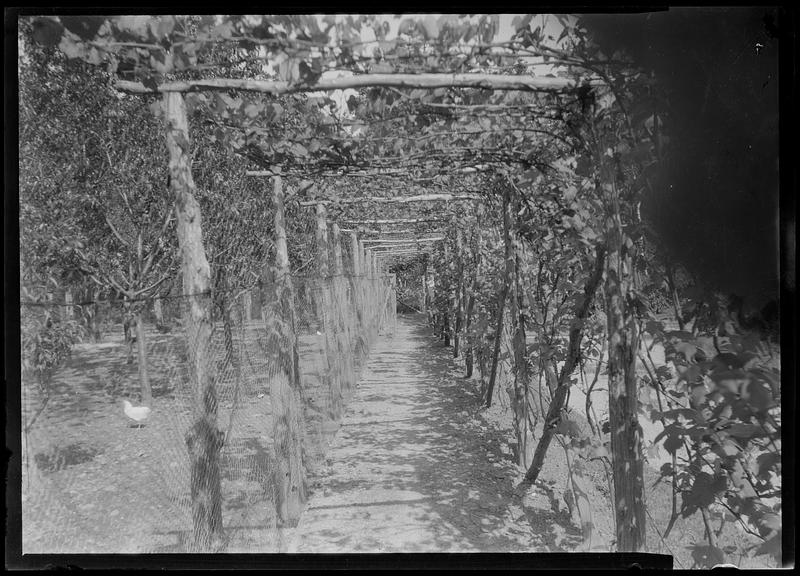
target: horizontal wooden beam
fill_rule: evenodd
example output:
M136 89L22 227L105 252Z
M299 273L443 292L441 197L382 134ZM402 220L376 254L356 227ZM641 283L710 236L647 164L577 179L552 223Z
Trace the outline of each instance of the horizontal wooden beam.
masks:
M247 79L215 78L165 82L154 87L145 86L142 82L120 80L116 82L115 87L122 92L134 94L145 94L171 92L224 91L234 90L265 93L276 95L305 92L327 91L373 87L418 88L426 89L449 88L473 88L491 90L515 90L545 92L563 92L578 88L576 80L560 77L525 75L500 75L481 73L448 74L444 73L402 74L365 74L334 78L321 78L313 83L309 83ZM599 84L599 80L593 80L591 84Z
M438 174L428 177L418 177L416 173L406 168L386 168L382 169L363 170L348 172L346 171L342 172L338 169L334 169L330 172L315 173L312 175L316 178L359 177L402 177L414 182L428 182L443 174ZM493 167L488 164L481 164L481 165L458 167L448 169L448 174L466 174L490 171ZM279 173L269 170L247 170L245 176L254 177L271 177ZM307 177L309 172L297 171L286 171L279 174L284 176ZM512 131L513 127L507 130Z
M426 251L434 249L432 243L425 244L417 244L395 245L378 245L369 247L369 249L376 253L384 253L392 251L400 251L404 250L417 251L421 250Z
M331 200L318 200L300 201L299 206L315 206L318 204L347 204L371 202L378 203L413 203L429 201L450 201L473 200L480 200L481 196L474 194L429 194L425 195L405 196L383 197L367 197L343 198L335 201Z
M361 239L364 244L370 243L372 248L376 245L405 244L417 244L425 242L431 242L443 240L445 236L435 236L433 237L402 239Z
M395 234L420 234L419 230L406 229L396 230L385 230L377 229L357 228L353 229L345 228L340 228L341 232L351 233L370 234L384 235ZM435 227L432 229L426 229L425 233L432 233L441 232L441 228Z
M440 222L444 222L444 220L437 218L407 218L405 219L376 219L354 220L349 220L347 219L340 221L349 225L357 225L361 224L368 225L383 225L404 224L419 223Z

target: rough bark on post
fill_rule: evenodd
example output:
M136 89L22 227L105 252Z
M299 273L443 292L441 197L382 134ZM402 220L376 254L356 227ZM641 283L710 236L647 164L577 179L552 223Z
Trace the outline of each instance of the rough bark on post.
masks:
M450 330L450 305L452 297L452 275L445 275L446 282L443 283L444 301L443 323L442 334L445 346L450 346L450 341L451 337ZM449 260L450 262L448 245L446 242L443 247L444 251L444 259L445 267L449 267Z
M271 340L269 348L274 354L273 361L278 369L270 384L270 397L273 408L273 440L276 458L276 469L274 474L277 496L276 509L280 519L286 524L293 527L299 519L303 504L307 498L307 481L306 472L302 459L305 428L302 414L301 389L292 279L290 273L284 211L284 196L281 177L276 175L273 179L273 200L276 255L275 296L272 300L274 308L266 317L268 323L272 324L270 332Z
M389 310L391 326L391 333L394 333L396 325L397 304L396 295L397 283L396 278L396 274L391 274L389 278L389 288L390 292L389 305Z
M72 293L69 289L66 289L64 294L65 308L65 317L71 320L74 316L73 298Z
M455 297L454 320L453 353L453 358L458 358L460 351L460 334L462 329L463 317L463 298L464 290L463 273L464 271L462 250L463 252L462 239L463 233L461 229L457 227L456 232L456 244L455 263L456 267L455 274L455 284L456 292Z
M637 325L630 300L630 284L633 267L632 256L625 245L618 197L614 185L603 185L607 193L609 211L606 217L606 244L607 248L605 290L608 339L608 370L609 416L614 485L618 551L633 552L644 550L646 540L642 439L642 431L637 417L638 387L636 372L637 351L639 347Z
M333 305L336 313L337 335L337 348L340 360L343 365L343 372L341 380L346 390L351 390L355 385L355 379L352 350L350 344L350 325L349 318L353 315L348 306L348 299L346 293L346 282L344 276L340 231L338 225L334 222L332 229L334 272L333 277L334 299Z
M191 170L191 152L185 103L180 93L165 93L164 100L167 123L166 137L169 154L170 189L174 195L178 237L182 260L186 338L194 396L193 415L194 422L185 439L191 462L191 493L193 524L193 548L198 551L216 550L221 544L223 537L219 454L222 444L223 433L217 428L217 392L212 370L211 336L212 332L210 288L210 269L202 239L200 206L195 197L195 187Z
M338 367L339 358L337 352L335 317L331 295L330 252L325 205L319 202L316 206L316 230L317 252L319 264L320 283L319 292L320 303L317 307L321 315L326 371L324 378L324 384L329 392L329 415L334 420L338 420L342 413L342 393Z
M510 282L513 271L512 247L510 242L505 242L505 260L503 280L500 292L498 296L497 319L497 324L490 376L486 396L485 404L487 408L491 406L492 398L496 380L503 326L503 320L505 305L509 289ZM509 215L510 205L510 192L507 186L503 195L504 229L504 238L510 234L510 226L511 224Z
M248 291L242 295L243 321L248 322L252 321L252 300L251 293Z
M161 298L155 297L153 304L153 310L156 321L156 326L164 326L163 309Z
M351 296L354 313L352 318L353 324L352 344L354 357L356 356L360 358L364 347L363 335L364 323L364 312L362 307L363 299L362 288L363 284L361 274L361 252L360 243L356 232L351 232L351 243L352 273L350 278L351 284Z
M422 281L422 287L421 307L420 309L422 313L427 315L427 304L426 300L427 288L427 265L425 264L421 281Z
M436 280L435 269L428 269L426 293L426 299L428 303L428 319L429 323L433 329L435 335L436 329L436 312L434 300L435 296Z
M137 340L137 361L142 403L145 405L150 406L152 402L152 394L148 371L146 347L146 338L144 328L142 310L139 310L135 317L136 322Z
M530 379L527 360L527 347L525 325L526 320L522 304L522 294L520 289L519 270L519 255L514 253L514 282L511 289L512 293L509 302L513 333L514 367L514 386L512 402L512 410L514 414L514 428L517 439L518 451L518 463L524 467L528 467L528 440L529 436L528 421L528 391Z

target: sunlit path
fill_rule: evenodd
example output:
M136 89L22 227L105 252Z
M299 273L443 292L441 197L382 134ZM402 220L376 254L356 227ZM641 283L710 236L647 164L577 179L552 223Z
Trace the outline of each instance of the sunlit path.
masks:
M394 336L383 339L374 348L342 426L328 452L325 472L305 511L288 551L295 552L388 552L529 550L547 534L534 535L529 523L513 512L511 466L499 455L499 442L482 429L474 417L475 401L453 367L450 350L438 344L420 318L399 318Z

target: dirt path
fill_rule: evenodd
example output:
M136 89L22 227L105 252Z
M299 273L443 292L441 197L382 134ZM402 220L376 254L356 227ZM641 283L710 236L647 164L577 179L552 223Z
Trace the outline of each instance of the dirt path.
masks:
M581 534L564 518L549 510L524 509L512 496L514 481L519 471L501 451L501 432L487 425L475 415L478 404L473 383L462 379L451 358L452 350L437 343L419 318L399 318L394 337L380 339L370 356L343 422L327 454L326 464L289 546L288 552L542 551L574 548Z

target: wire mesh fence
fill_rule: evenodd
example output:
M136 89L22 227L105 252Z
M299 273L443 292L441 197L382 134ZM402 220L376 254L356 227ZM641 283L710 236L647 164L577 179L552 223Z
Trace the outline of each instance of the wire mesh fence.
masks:
M358 373L375 339L394 328L393 276L354 272L352 252L347 247L344 270L330 275L296 275L239 289L202 295L145 299L137 302L109 301L78 309L73 304L22 304L22 316L58 326L80 322L91 307L93 334L72 346L70 356L54 371L23 370L23 498L23 553L124 553L201 551L270 552L282 550L284 529L293 525L356 384ZM210 538L198 537L201 523L212 528Z

